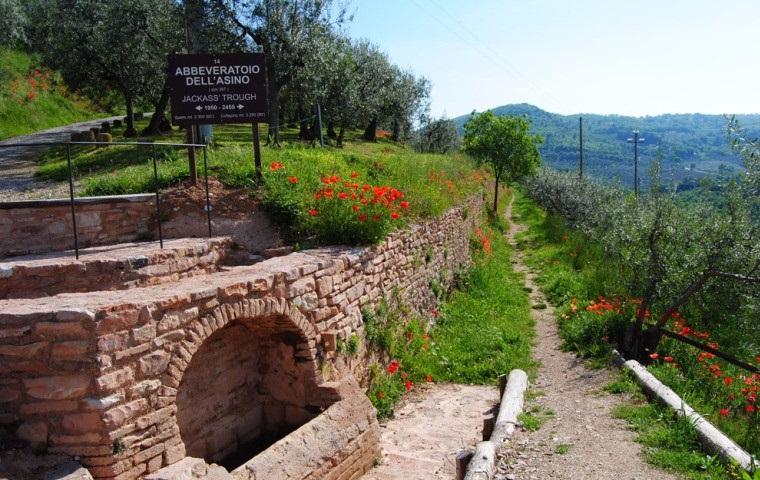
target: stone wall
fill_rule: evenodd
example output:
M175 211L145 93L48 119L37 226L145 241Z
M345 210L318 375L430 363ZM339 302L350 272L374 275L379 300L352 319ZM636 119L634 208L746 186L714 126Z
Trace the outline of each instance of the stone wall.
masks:
M316 450L330 432L319 425L340 425L339 441L328 442L335 450L328 456L311 454L292 467L296 473L279 478L333 478L333 470L343 469L340 478L350 478L369 467L377 454L377 424L373 412L367 417L368 399L352 403L335 392L334 383L343 384L363 375L366 365L345 360L335 349L337 336L363 335L362 308L375 308L382 299L397 296L423 314L436 306L433 284L450 287L455 273L470 262L469 237L481 214L482 198L477 196L440 217L394 233L377 246L363 249L338 247L311 250L154 286L105 292L73 293L51 297L0 300L0 422L15 429L18 437L47 448L51 452L79 456L95 478L136 479L186 458L188 449L210 461L261 429L299 428L245 465L248 472L263 468L264 459L298 458L287 451L300 443L292 435L307 437ZM263 391L261 417L255 411L235 435L213 431L203 432L208 439L196 449L198 423L192 415L202 415L185 392L207 407L212 402L199 391L198 378L207 378L212 364L224 385L219 387L247 398L254 394L245 385ZM206 353L227 328L246 328L258 339L248 348L263 345L265 355L244 359L254 370L243 379L234 353ZM216 430L221 430L228 415L244 414L237 403L225 400ZM303 468L322 476L303 476ZM230 349L244 348L230 341ZM344 412L333 418L327 413Z
M0 239L0 257L73 249L74 243L70 202L62 199L12 202L0 202L0 231L4 232ZM84 198L75 198L75 205L80 248L92 246L119 243L154 237L155 211L154 196L150 194Z

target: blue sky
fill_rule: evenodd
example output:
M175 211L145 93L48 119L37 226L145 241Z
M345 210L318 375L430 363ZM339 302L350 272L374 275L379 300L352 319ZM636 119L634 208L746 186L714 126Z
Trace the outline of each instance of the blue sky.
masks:
M526 102L557 113L613 113L638 116L666 113L760 113L760 0L643 0L627 2L614 0L353 0L354 21L346 27L353 38L366 38L380 45L394 62L432 80L432 113L451 117L504 104Z

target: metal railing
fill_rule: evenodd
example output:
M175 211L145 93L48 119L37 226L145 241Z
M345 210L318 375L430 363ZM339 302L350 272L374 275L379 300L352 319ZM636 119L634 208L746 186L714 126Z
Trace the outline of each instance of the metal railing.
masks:
M156 147L162 147L202 149L204 167L207 227L208 227L208 237L212 237L211 211L209 187L207 144L179 143L133 142L70 142L37 142L6 144L0 144L0 148L48 148L62 146L66 146L66 155L68 175L69 195L75 256L79 260L79 239L77 227L74 187L74 176L72 156L72 146L127 146L150 147L153 167L154 187L157 225L160 247L163 248L163 234L161 214L160 189L160 184L158 176L158 161L156 153Z

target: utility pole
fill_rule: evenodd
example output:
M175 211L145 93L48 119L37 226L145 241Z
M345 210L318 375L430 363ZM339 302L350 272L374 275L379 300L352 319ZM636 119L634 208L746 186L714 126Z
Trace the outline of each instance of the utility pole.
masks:
M634 190L637 197L639 194L639 187L638 164L638 143L644 143L645 139L639 137L639 131L634 129L633 134L633 138L629 138L627 141L634 144Z
M583 142L583 121L582 116L579 119L579 179L583 180L583 163L584 159Z

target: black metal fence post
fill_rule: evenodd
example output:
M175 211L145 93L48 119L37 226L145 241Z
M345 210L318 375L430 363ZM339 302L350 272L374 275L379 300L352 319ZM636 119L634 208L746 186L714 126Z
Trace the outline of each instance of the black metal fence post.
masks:
M153 167L154 177L154 185L156 205L156 210L157 220L160 248L163 249L163 243L162 224L160 204L160 188L158 175L157 170L157 161L155 144L151 146Z
M208 237L210 238L212 235L211 210L209 188L208 162L207 157L207 148L209 148L205 145L203 146L204 168L205 181L206 199L206 206L208 229Z
M74 241L75 256L78 261L79 257L79 247L77 227L74 196L73 175L71 153L71 144L66 142L69 187L72 222Z

